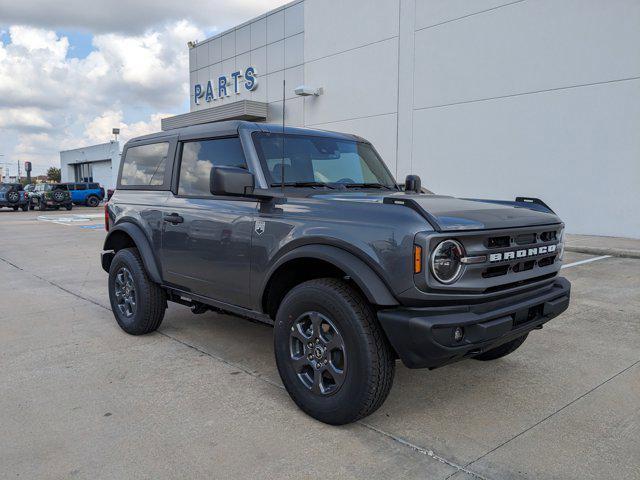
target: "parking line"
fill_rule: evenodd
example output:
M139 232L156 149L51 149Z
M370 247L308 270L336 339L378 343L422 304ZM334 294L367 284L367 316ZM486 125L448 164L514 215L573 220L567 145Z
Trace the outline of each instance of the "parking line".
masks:
M583 260L564 265L560 268L563 269L568 268L600 260L608 258L611 258L611 255L602 255L604 256L600 256Z

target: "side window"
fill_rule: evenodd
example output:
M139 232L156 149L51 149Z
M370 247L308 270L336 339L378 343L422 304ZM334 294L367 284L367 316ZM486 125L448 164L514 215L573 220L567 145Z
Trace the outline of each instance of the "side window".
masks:
M238 137L209 140L183 142L182 149L179 178L178 194L182 195L203 196L210 196L209 182L211 167L216 166L229 166L247 169L246 161L242 150L241 143Z
M70 190L76 190L76 185L74 184L68 184L69 191Z
M75 184L75 190L86 190L87 188L86 184Z
M98 189L100 188L99 184L95 183L90 183L88 186L89 189Z
M156 143L131 147L127 149L123 162L123 166L121 178L121 185L134 186L163 186L169 146L169 142Z

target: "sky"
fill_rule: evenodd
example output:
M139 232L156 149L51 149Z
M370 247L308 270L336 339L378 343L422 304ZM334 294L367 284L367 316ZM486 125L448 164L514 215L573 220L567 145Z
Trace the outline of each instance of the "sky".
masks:
M160 130L160 119L166 116L187 112L189 108L188 87L188 41L200 41L283 4L289 0L193 0L186 2L171 0L65 0L57 3L46 0L0 0L0 156L0 164L15 174L18 162L32 161L34 175L44 173L49 166L59 166L59 151L112 140L112 128L119 126L121 145L129 138Z

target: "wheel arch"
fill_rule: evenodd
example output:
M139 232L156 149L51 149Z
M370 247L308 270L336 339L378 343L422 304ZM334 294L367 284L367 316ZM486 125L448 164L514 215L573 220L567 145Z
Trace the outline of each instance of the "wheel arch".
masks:
M299 283L316 278L329 277L347 278L351 280L356 288L374 305L383 306L390 306L399 305L390 290L377 273L362 260L353 254L338 247L327 245L304 245L288 252L278 259L268 271L265 277L264 285L260 292L260 303L262 311L274 318L277 307L288 291Z
M124 221L112 227L105 239L103 250L107 252L111 251L115 253L120 249L133 247L137 248L143 261L144 266L151 279L156 283L162 283L160 272L157 261L150 243L142 228L132 222ZM113 255L103 255L103 268L108 272Z

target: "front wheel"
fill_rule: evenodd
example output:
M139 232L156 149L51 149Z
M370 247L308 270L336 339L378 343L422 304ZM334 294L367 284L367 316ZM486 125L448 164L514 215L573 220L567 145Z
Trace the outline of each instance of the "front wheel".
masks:
M41 200L39 203L39 210L42 211L46 211L47 209L47 208L46 204L44 200Z
M472 358L477 360L484 361L488 361L497 359L503 357L512 353L520 347L524 342L529 334L526 334L521 337L515 339L500 346L496 348L483 353Z
M127 248L118 251L111 262L108 282L110 302L115 317L120 327L126 332L133 335L139 335L149 333L156 330L162 322L167 305L165 292L160 286L152 281L147 274L137 249L133 248Z
M29 210L29 205L27 204L25 204L21 206L22 211L24 211L25 212Z
M395 359L390 346L377 320L375 312L365 299L344 281L331 278L324 278L305 282L293 288L284 298L277 313L274 332L274 345L277 367L285 387L293 400L305 413L325 423L337 425L353 422L370 414L381 406L391 389L395 370Z
M73 210L72 209L72 204L66 204L65 207L67 211Z

